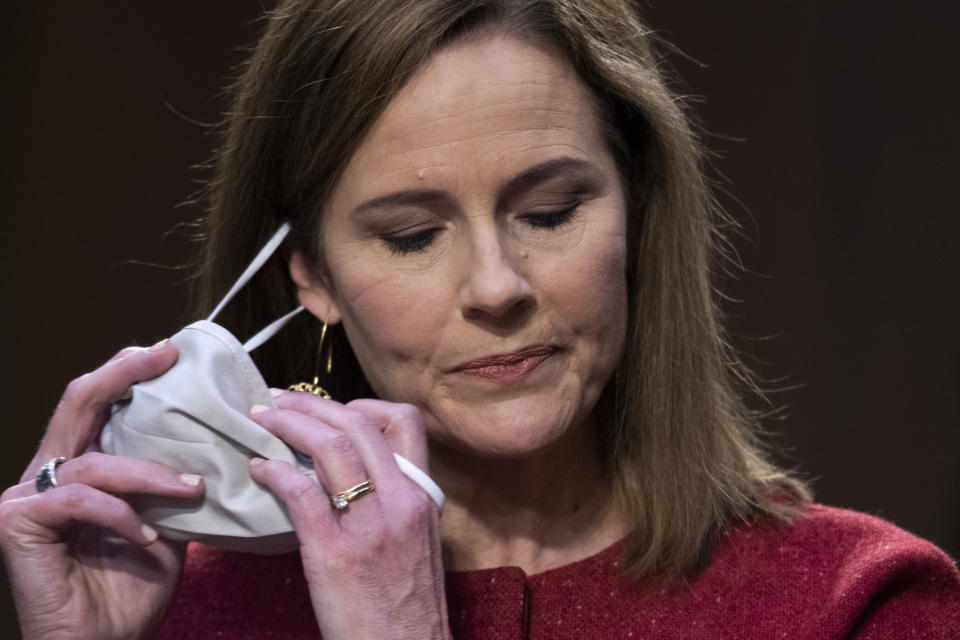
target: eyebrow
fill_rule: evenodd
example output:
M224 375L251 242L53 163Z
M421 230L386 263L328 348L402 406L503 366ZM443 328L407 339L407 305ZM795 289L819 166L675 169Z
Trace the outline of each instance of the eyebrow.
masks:
M599 170L594 164L586 160L570 157L560 157L533 166L512 177L500 188L496 207L497 213L507 209L512 202L521 195L531 190L538 185L560 174L569 174L577 180L579 189L586 189L586 184L593 183L599 180Z
M411 206L434 206L444 203L450 203L453 199L449 192L442 190L421 188L401 191L374 198L364 202L354 208L351 215L355 215L372 209Z
M538 185L560 174L569 173L579 180L585 182L596 181L598 174L597 167L589 161L571 157L562 157L549 160L524 170L508 179L499 189L496 207L498 213L508 208L509 204L519 196L529 191ZM365 201L354 208L351 215L355 215L372 209L411 206L433 207L454 202L455 198L446 190L422 188L399 191Z

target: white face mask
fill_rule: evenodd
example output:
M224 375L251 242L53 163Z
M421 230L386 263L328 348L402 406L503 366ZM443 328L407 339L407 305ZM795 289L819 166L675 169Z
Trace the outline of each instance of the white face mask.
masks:
M171 540L195 540L225 549L266 554L294 551L299 545L284 503L272 492L249 477L249 460L254 456L285 461L316 481L310 457L298 452L248 418L254 404L277 407L264 380L248 353L268 340L303 308L298 308L272 323L243 344L213 319L277 249L290 229L285 222L258 254L209 317L185 327L170 339L180 351L177 363L161 377L132 386L128 399L114 405L113 415L101 434L100 448L108 454L158 462L179 471L203 474L206 490L204 498L193 502L143 495L130 499L144 521ZM428 493L442 509L444 497L439 487L421 470L400 455L394 454L401 470Z

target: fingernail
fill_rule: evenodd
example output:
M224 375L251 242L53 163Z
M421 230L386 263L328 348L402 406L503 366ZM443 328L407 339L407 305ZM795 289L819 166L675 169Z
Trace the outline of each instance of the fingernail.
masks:
M157 539L158 535L157 531L148 525L144 524L141 527L141 533L144 538L147 542L147 544L151 544Z
M154 345L148 348L147 351L152 352L156 352L162 350L166 345L169 341L169 339L165 339L158 342Z
M179 478L182 483L191 486L197 486L201 482L202 476L198 474L180 474Z
M250 410L250 414L255 414L266 411L270 409L268 406L260 404L254 404Z
M249 463L251 467L259 465L260 463L264 462L265 459L261 457L254 457L250 459Z
M274 388L270 388L269 391L272 396L272 397L276 398L280 395L284 393L284 391L280 389Z

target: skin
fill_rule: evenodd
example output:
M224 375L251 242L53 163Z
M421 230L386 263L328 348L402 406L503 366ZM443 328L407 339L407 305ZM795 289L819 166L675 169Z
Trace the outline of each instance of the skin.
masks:
M611 509L597 451L593 409L621 354L626 320L626 207L613 159L605 145L588 91L561 57L511 38L490 35L442 51L423 67L389 106L347 166L321 221L323 265L308 265L300 255L293 258L290 272L300 287L300 302L320 319L343 322L353 348L378 397L419 407L430 439L433 474L449 494L442 527L447 568L467 569L516 564L534 573L591 554L620 538L625 531ZM457 364L538 344L555 346L557 352L520 382L499 383L456 371ZM545 165L554 167L537 181L518 182L518 177ZM427 190L429 198L398 200L398 196Z
M115 457L89 451L109 415L109 408L133 383L159 376L177 361L177 349L165 341L147 349L124 349L101 368L72 382L63 395L37 453L18 484L6 490L0 498L0 539L24 638L94 638L113 639L141 637L156 622L170 600L183 565L185 545L159 539L117 495L142 493L194 499L204 492L200 476L182 474L158 464ZM60 454L71 459L56 469L58 487L38 495L34 480L41 464Z
M289 264L302 304L319 318L344 324L354 350L378 397L344 404L300 393L276 392L277 409L253 406L250 418L315 459L318 485L282 461L252 459L249 473L286 502L300 541L304 572L323 638L448 638L443 571L515 564L532 573L585 557L621 538L626 529L614 508L598 455L594 407L621 354L626 323L625 206L614 163L602 140L589 94L561 57L507 37L485 34L449 47L427 62L394 99L349 163L328 204L322 222L322 264L311 264L296 253ZM176 361L176 348L165 342L150 349L126 350L98 370L70 384L21 483L0 498L0 537L25 638L134 638L149 635L172 596L183 562L183 547L158 538L120 498L127 493L147 493L194 499L203 492L203 480L159 465L89 452L116 401L131 384L160 375ZM398 470L394 451L433 475L448 495L443 520L431 499ZM482 376L459 365L532 346L539 354ZM56 470L61 486L37 495L33 481L40 464L59 454L71 459ZM341 511L331 509L327 496L367 479L376 488Z

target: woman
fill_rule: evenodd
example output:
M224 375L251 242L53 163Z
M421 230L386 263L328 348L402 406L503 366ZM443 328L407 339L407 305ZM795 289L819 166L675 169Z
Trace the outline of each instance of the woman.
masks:
M97 371L70 384L23 482L5 492L0 510L2 541L25 637L312 637L336 638L517 637L898 637L908 630L924 637L953 637L960 620L960 578L950 560L935 548L873 518L811 505L804 485L767 461L738 393L750 381L724 343L708 282L717 224L702 180L698 144L658 72L647 33L624 2L283 2L237 81L209 189L198 307L208 312L279 223L288 220L294 230L285 248L226 309L218 320L241 337L300 303L308 310L257 354L259 369L277 387L312 376L322 327L331 326L333 374L322 382L336 400L278 390L275 408L251 406L251 420L314 458L319 485L278 460L251 459L250 475L284 500L301 543L300 554L264 558L178 544L158 537L119 496L143 493L196 501L205 485L192 471L90 452L110 409L132 383L162 375L177 359L177 349L165 341L147 350L125 350ZM399 472L393 451L429 471L448 497L442 518L426 494ZM334 510L326 497L368 480L375 489ZM41 472L52 489L33 481L42 465L58 455L68 459Z

